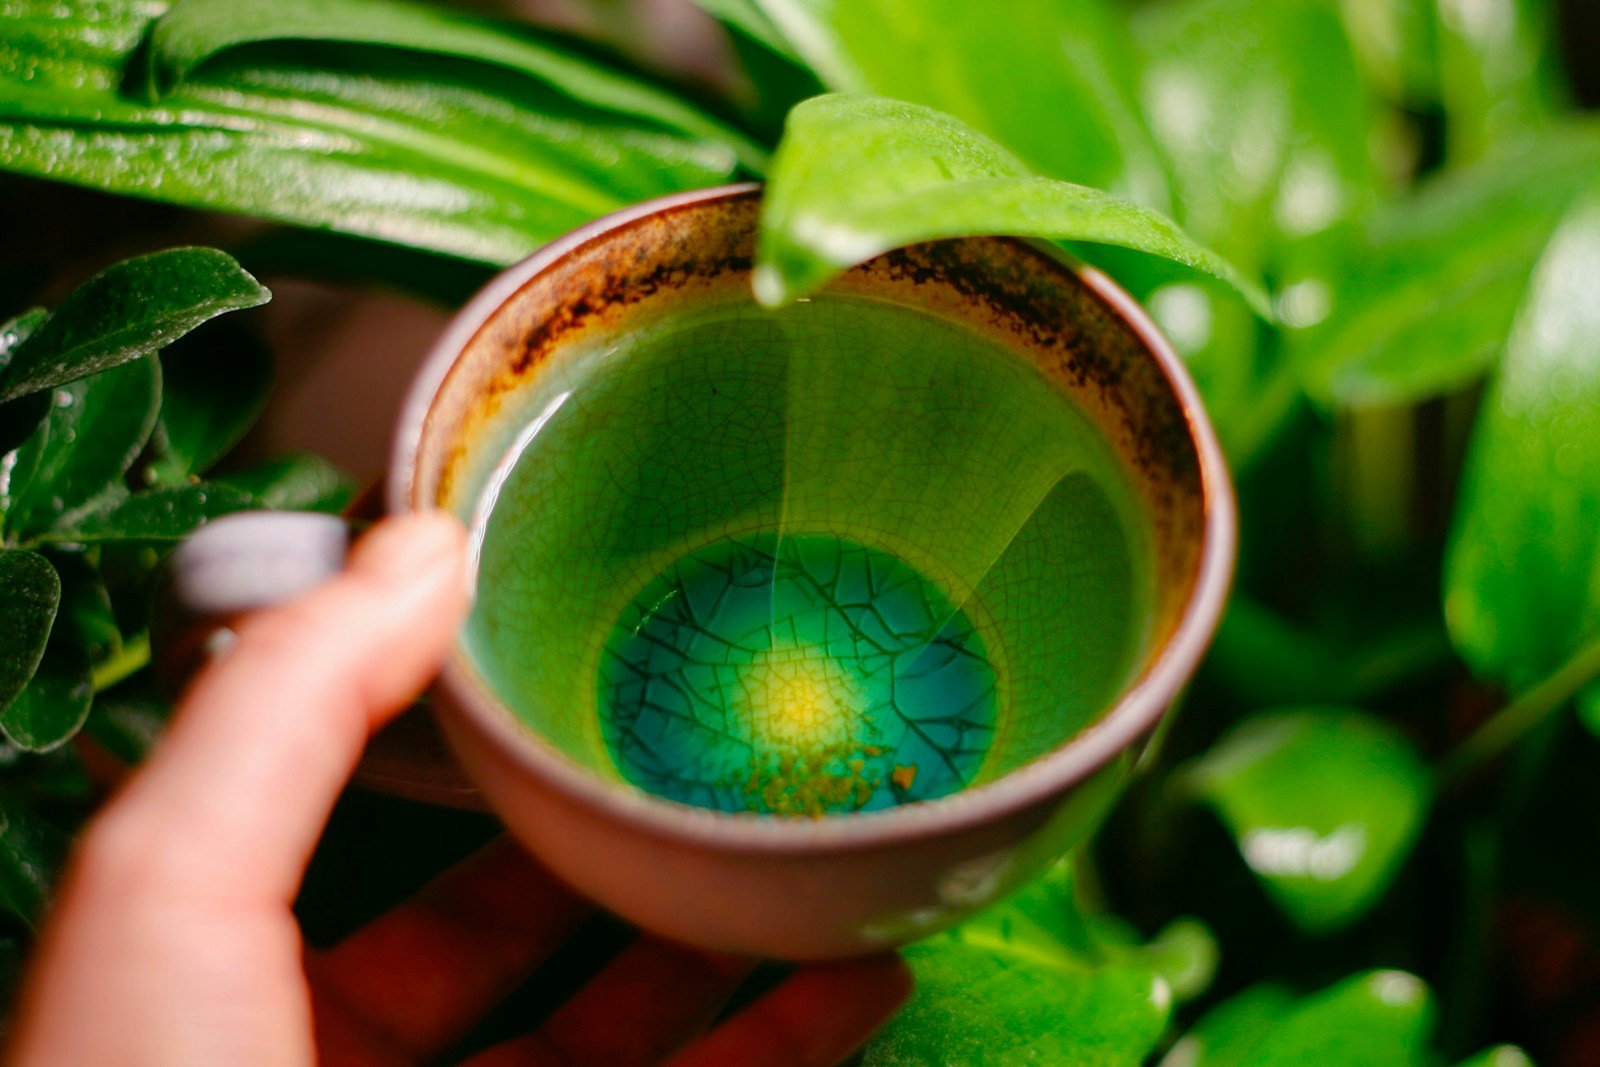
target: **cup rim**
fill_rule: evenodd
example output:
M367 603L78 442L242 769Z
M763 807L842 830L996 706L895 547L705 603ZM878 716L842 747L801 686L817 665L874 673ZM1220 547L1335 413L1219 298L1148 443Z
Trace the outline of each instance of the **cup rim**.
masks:
M455 645L435 685L448 696L446 714L458 713L520 770L557 789L567 799L663 836L717 849L792 854L866 849L955 832L1012 815L1056 797L1097 772L1158 724L1201 659L1218 625L1233 575L1237 536L1233 487L1222 449L1195 385L1179 357L1140 305L1109 277L1050 243L1016 238L1026 241L1074 273L1132 332L1157 365L1183 413L1198 460L1203 518L1197 574L1179 621L1163 646L1097 719L1059 747L993 780L943 797L880 811L793 818L722 812L656 797L634 787L606 782L541 740L484 684ZM573 251L657 214L706 204L761 196L761 183L747 182L695 190L645 201L600 218L565 234L498 274L462 307L431 349L409 387L397 424L385 489L389 514L417 511L411 495L428 414L450 370L477 332L524 286Z

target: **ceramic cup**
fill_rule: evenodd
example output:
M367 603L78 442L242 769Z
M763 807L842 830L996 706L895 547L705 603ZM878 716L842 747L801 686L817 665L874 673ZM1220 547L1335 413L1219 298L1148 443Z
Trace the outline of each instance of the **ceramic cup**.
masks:
M798 960L851 956L904 944L952 924L1040 872L1096 825L1203 653L1223 605L1235 547L1234 506L1223 458L1192 383L1176 356L1136 304L1110 281L1048 246L1013 238L941 241L891 253L841 275L826 293L892 303L970 327L1024 355L1071 405L1087 414L1121 462L1145 520L1150 594L1142 644L1123 685L1088 722L1012 768L939 798L889 808L811 818L729 813L665 800L573 758L499 698L463 645L452 653L431 693L431 702L464 772L514 835L561 879L605 907L659 935L710 949ZM538 415L518 406L576 345L598 353L664 301L749 300L760 193L755 186L733 186L660 199L607 217L552 243L495 279L453 321L422 368L401 414L386 490L391 513L444 507L473 523L488 480L504 476L507 430ZM219 520L177 554L178 597L191 618L224 616L230 594L204 562L226 538L230 520ZM279 557L248 571L267 587L282 573L286 592L312 580L294 549L245 515L235 520L233 556ZM313 549L331 563L338 550L316 519L304 519ZM233 597L236 606L275 599L264 587Z

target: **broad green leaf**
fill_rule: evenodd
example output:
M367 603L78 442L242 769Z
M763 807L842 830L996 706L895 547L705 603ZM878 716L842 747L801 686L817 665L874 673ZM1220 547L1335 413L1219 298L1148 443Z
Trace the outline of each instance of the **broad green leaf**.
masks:
M782 32L763 9L762 0L693 0L695 5L774 53L795 61L801 61L801 56L792 48Z
M259 507L280 510L308 510L335 513L341 510L353 499L357 487L348 475L326 460L312 453L292 455L273 460L247 471L216 479L213 485L247 494Z
M475 63L402 49L323 42L284 42L228 51L211 60L155 105L138 102L120 92L134 48L162 2L106 0L94 20L62 19L50 0L13 0L11 31L0 43L0 168L173 203L253 214L305 226L324 227L492 263L512 262L575 225L643 198L724 181L737 166L737 149L724 141L691 136L617 114L499 65Z
M221 515L254 507L256 501L238 489L201 482L177 487L155 489L113 501L105 509L81 515L69 526L58 526L40 535L37 540L81 544L91 544L108 541L135 541L168 542L180 540L210 519Z
M1269 895L1302 929L1322 933L1350 923L1371 907L1393 879L1414 840L1429 804L1432 786L1428 770L1409 743L1381 721L1353 709L1313 708L1266 712L1243 721L1188 769L1184 782L1214 808L1235 837L1242 855Z
M1481 376L1499 356L1534 266L1561 217L1600 172L1600 128L1586 122L1529 142L1469 169L1447 173L1377 216L1353 259L1354 270L1345 283L1339 308L1323 327L1297 338L1297 356L1310 392L1327 404L1407 404L1461 387Z
M156 352L197 326L225 312L264 304L271 295L228 255L209 248L177 248L127 260L110 267L74 290L16 350L0 382L0 401L58 386Z
M840 271L896 247L933 239L986 234L1005 234L1113 244L1165 257L1226 280L1263 310L1265 297L1222 259L1190 239L1170 219L1098 190L1030 175L1003 148L949 116L921 106L858 94L836 94L812 99L793 109L766 194L755 283L759 299L771 305L791 301L815 290Z
M516 72L593 107L734 148L746 165L758 170L764 165L764 153L740 135L672 95L542 40L523 28L481 19L449 8L397 0L283 0L265 6L252 0L181 0L154 24L150 37L150 84L153 95L163 96L205 62L233 47L268 41L325 41L372 45L474 61Z
M1428 1044L1435 1014L1432 995L1422 980L1402 971L1378 970L1354 976L1298 1001L1274 985L1253 987L1208 1012L1167 1054L1160 1067L1297 1067L1315 1062L1319 1067L1422 1066L1434 1063Z
M1561 224L1534 273L1528 297L1517 315L1500 372L1484 401L1468 457L1446 562L1445 613L1453 640L1471 668L1518 691L1533 686L1600 632L1600 445L1600 227L1600 185L1581 199Z
M0 903L30 929L36 928L52 896L57 875L65 859L69 842L66 836L14 797L0 799Z
M1013 896L952 931L902 950L918 981L911 1001L866 1050L866 1065L975 1065L1024 1063L1135 1064L1156 1045L1164 1029L1177 980L1191 996L1208 984L1216 957L1216 944L1200 924L1182 919L1144 945L1119 920L1086 914L1075 894L1067 860Z
M0 547L0 710L4 709L22 692L39 667L57 613L61 595L60 578L47 559L33 552Z
M89 712L93 697L89 660L86 651L68 636L58 632L53 635L36 673L23 691L0 711L0 731L19 747L32 752L49 752L71 739L82 726Z
M772 27L790 32L790 43L836 91L871 93L941 110L1003 144L1040 175L1108 189L1157 209L1169 208L1166 171L1136 102L1135 60L1119 10L1104 0L1009 0L1003 14L967 0L756 0Z
M5 518L7 530L22 538L61 522L71 522L75 513L92 508L108 495L122 491L122 479L144 447L154 426L161 401L161 368L154 357L144 357L53 389L50 410L40 428L17 450L17 465Z
M206 471L239 441L265 408L273 372L271 357L262 343L249 330L213 328L180 341L160 356L162 388L159 416L152 441L153 458L143 471L148 484L179 484Z

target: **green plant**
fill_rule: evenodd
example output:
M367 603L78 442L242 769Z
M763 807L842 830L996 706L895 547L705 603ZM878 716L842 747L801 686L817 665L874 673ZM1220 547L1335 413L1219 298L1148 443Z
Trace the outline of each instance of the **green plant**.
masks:
M952 0L698 0L723 25L743 83L729 97L695 99L589 47L549 33L407 3L77 0L67 18L42 0L0 2L0 168L342 234L340 270L454 295L462 272L511 261L573 225L640 198L744 176L768 177L758 295L775 303L806 293L849 264L906 241L970 233L1011 232L1063 241L1144 300L1190 364L1222 433L1239 482L1245 540L1234 605L1179 718L1096 842L1061 872L968 926L910 950L922 991L866 1062L1134 1062L1153 1054L1183 1064L1423 1062L1512 1036L1579 1063L1576 1029L1595 992L1575 978L1530 987L1512 977L1536 965L1505 931L1560 928L1565 951L1600 936L1592 763L1600 730L1600 440L1600 376L1594 350L1600 272L1600 128L1571 110L1554 50L1553 8L1538 0L1474 4L1445 0L1014 0L1002 9ZM43 617L51 580L21 545L7 557L7 620ZM54 661L41 636L5 660L6 678ZM0 853L17 856L34 833L8 803ZM12 780L47 778L48 758L17 758ZM90 500L73 480L65 513ZM196 404L233 403L222 384Z

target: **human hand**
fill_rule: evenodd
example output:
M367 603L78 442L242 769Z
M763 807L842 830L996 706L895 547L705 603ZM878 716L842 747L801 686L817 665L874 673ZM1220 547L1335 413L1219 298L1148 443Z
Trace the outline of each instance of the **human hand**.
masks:
M434 673L466 609L463 533L452 518L427 515L383 522L357 546L345 573L291 603L246 619L233 646L195 679L159 749L84 833L40 940L15 1017L6 1062L14 1067L261 1067L321 1063L343 1067L400 1067L435 1062L562 943L591 909L504 841L447 872L416 896L326 952L307 950L290 908L311 852L370 734L414 698ZM472 1056L469 1067L540 1065L823 1065L846 1057L904 998L910 981L896 957L802 968L770 994L705 1032L755 961L716 956L641 935L535 1032Z

